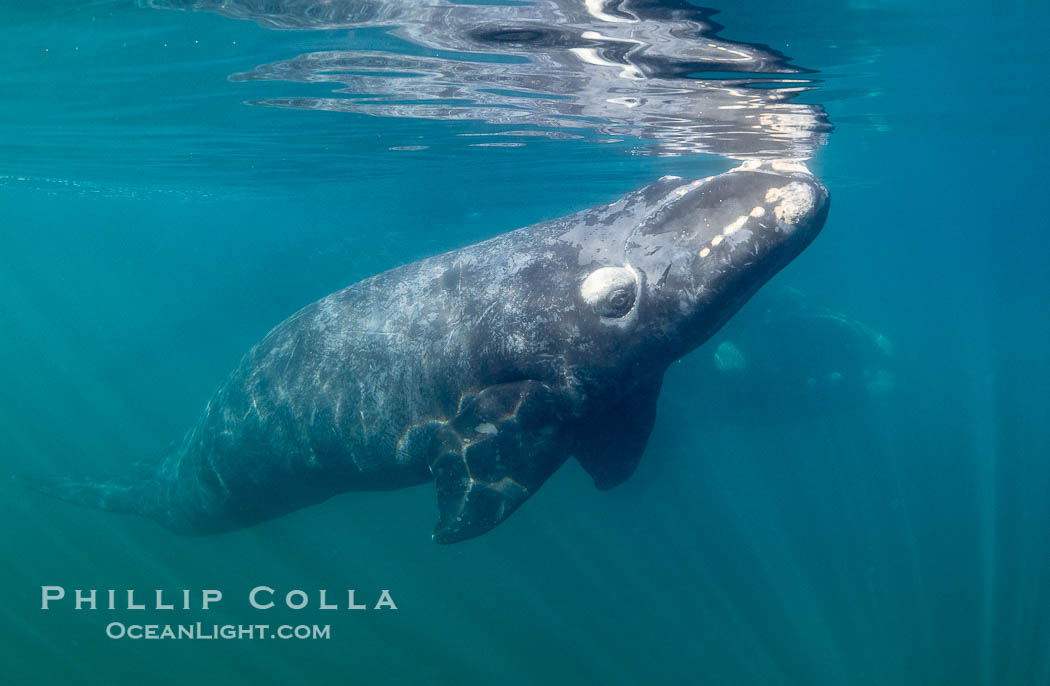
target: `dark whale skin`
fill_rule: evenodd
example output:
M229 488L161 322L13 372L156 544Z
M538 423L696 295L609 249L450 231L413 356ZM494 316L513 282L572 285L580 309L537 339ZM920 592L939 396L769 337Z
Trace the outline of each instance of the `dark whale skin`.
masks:
M65 500L147 516L180 533L207 534L242 528L348 491L395 489L435 480L438 496L437 542L455 542L485 533L515 510L569 457L577 458L601 489L612 487L629 477L644 450L651 429L662 377L669 364L707 340L763 284L811 243L823 225L830 204L827 190L802 167L783 163L747 164L733 171L692 182L668 176L609 205L516 230L464 248L395 268L347 287L304 308L276 326L242 361L211 398L198 422L162 463L133 476L106 481L53 477L37 481L38 489Z

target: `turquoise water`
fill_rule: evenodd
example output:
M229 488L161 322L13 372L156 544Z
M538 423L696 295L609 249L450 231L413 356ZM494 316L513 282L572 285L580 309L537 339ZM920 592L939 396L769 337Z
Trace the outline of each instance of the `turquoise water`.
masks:
M48 500L7 479L0 486L4 532L1 654L9 683L391 683L1036 684L1050 682L1050 357L1050 241L1045 214L1047 7L1038 3L971 4L813 1L801 3L721 3L723 39L768 46L813 72L797 102L823 106L834 129L809 162L835 198L822 236L733 319L715 341L671 367L661 398L656 428L636 475L617 489L599 493L576 463L568 463L512 518L481 538L450 546L433 545L434 487L350 494L243 531L208 538L182 538L146 521ZM490 118L399 117L259 104L273 98L328 98L332 83L228 77L300 55L334 50L436 55L378 28L289 30L213 12L163 9L125 2L16 3L1 10L0 206L3 247L0 251L0 432L5 473L105 473L160 454L192 424L212 391L251 345L300 306L379 271L620 197L662 175L703 176L733 167L724 148L671 156L648 154L646 138L588 125L557 130L572 136L496 136L519 147L477 147L475 135L509 130ZM109 621L329 624L329 640L138 641L105 637ZM210 611L39 609L42 584L85 589L222 589L225 600ZM258 584L280 590L353 589L370 604L389 588L398 611L321 611L251 610L245 597ZM887 342L878 354L815 324L815 313L835 313ZM711 366L719 341L738 344L746 365L730 375ZM831 372L849 380L869 366L886 372L884 384L824 388ZM771 323L767 314L791 307L801 314ZM532 121L513 127L538 132L551 123Z

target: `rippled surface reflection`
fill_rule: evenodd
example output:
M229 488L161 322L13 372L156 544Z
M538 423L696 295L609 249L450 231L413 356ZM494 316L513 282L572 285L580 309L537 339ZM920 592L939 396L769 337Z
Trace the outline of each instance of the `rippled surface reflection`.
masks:
M531 136L586 137L603 142L638 140L635 153L669 155L705 152L736 159L810 158L831 129L821 106L796 102L796 96L816 86L806 72L769 47L728 41L716 36L719 26L710 19L713 12L675 0L544 0L515 4L456 4L443 0L283 0L151 0L151 7L215 12L280 30L327 30L376 28L400 39L395 48L314 51L231 75L231 80L332 84L332 92L323 96L280 96L252 101L257 105L366 114L375 116L478 121L521 128L478 134L490 145L517 145Z

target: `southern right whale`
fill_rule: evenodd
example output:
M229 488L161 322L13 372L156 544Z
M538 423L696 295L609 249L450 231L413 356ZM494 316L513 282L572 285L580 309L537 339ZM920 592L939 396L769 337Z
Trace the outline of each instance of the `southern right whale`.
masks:
M68 501L147 516L180 533L203 534L238 529L352 490L395 489L434 480L439 518L432 537L443 544L481 535L509 516L570 456L578 460L601 489L617 485L632 473L647 443L664 374L670 364L708 339L771 277L811 243L823 225L829 206L828 192L805 168L795 164L750 162L731 172L693 181L667 176L609 205L513 231L475 245L393 269L342 289L292 314L250 351L208 402L198 422L159 464L110 480L50 477L39 480L39 489Z

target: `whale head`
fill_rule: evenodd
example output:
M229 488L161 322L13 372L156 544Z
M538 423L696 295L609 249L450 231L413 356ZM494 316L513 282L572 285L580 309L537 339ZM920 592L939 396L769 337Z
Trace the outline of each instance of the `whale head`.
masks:
M602 350L597 359L612 361L622 370L624 363L650 366L655 362L670 363L706 341L765 283L806 248L822 228L829 208L829 191L801 165L781 163L747 164L732 171L692 182L668 176L609 207L597 223L603 227L579 243L582 256L577 290L579 321Z

